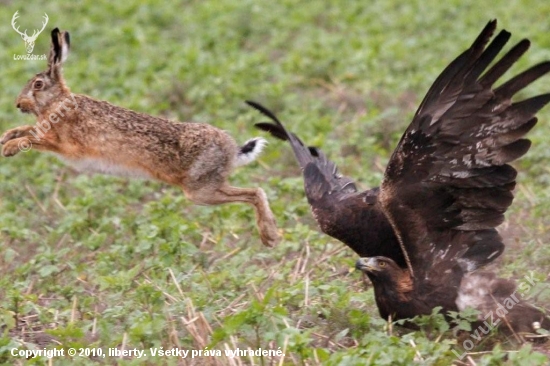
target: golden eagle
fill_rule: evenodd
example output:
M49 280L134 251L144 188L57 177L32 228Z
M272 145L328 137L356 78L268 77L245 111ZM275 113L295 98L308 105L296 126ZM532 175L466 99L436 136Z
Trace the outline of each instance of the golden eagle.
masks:
M492 86L529 49L530 41L523 39L488 69L511 36L504 29L488 44L496 28L496 20L489 22L471 46L447 66L432 85L390 159L380 188L359 192L351 179L340 175L335 165L316 148L306 147L295 134L289 133L273 113L255 102L247 102L274 121L256 124L258 128L269 132L275 137L289 141L304 175L305 191L313 213L323 232L343 242L362 257L357 263L357 268L365 272L373 283L377 305L383 318L403 319L430 313L434 307L441 306L444 311L458 311L470 306L480 310L483 314L498 309L498 304L511 296L517 296L515 283L475 270L495 260L505 248L495 228L503 222L505 212L512 202L517 171L508 163L524 155L530 147L530 141L522 137L538 123L535 114L550 101L550 94L539 95L519 102L512 102L511 97L550 70L550 62L544 62L530 68L497 87ZM548 321L541 312L518 299L517 305L508 313L509 322L515 330L532 330L532 324L545 326Z

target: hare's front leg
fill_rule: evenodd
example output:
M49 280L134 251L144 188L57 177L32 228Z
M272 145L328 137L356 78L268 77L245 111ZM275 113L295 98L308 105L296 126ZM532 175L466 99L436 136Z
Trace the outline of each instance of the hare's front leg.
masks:
M24 125L11 129L10 129L3 133L0 137L0 144L4 144L9 141L18 138L30 135L30 131L35 129L37 127L30 125Z
M2 151L2 155L6 157L10 157L15 155L21 151L24 152L28 151L32 148L41 151L46 151L59 152L59 146L47 139L43 138L35 137L29 134L29 135L9 140L3 144Z

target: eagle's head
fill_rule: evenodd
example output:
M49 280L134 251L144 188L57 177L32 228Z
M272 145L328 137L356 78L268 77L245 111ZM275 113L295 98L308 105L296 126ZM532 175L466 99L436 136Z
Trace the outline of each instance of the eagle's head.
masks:
M367 257L359 258L356 263L355 267L364 273L377 278L391 277L393 273L402 272L402 270L392 259L385 257L379 256L374 257Z
M411 276L406 268L402 268L394 261L388 257L378 256L373 257L367 257L359 258L356 263L356 268L366 274L373 283L373 284L379 291L383 292L387 291L396 292L405 297L413 288L413 282Z

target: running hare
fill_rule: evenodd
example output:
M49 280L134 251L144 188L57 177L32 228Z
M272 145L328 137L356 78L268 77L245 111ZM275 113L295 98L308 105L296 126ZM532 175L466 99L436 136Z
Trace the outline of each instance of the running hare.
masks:
M69 32L60 32L57 28L52 31L52 41L47 70L36 75L26 85L17 99L17 107L24 113L33 113L37 118L37 124L18 127L7 131L0 137L3 155L8 157L30 148L52 152L79 171L98 172L126 176L134 176L156 179L182 188L188 198L196 204L211 205L234 202L244 202L254 206L261 239L266 246L274 246L279 240L276 223L263 190L259 188L239 188L230 186L227 179L234 167L251 162L260 152L266 141L260 138L251 139L239 148L234 140L227 133L208 124L192 123L178 123L125 109L84 95L73 94L66 85L62 73L62 66L68 55L70 43Z

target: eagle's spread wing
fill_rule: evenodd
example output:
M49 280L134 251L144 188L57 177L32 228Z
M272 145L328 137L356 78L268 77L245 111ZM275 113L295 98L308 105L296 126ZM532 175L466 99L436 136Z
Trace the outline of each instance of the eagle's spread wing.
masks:
M315 218L323 232L343 242L361 256L370 256L381 255L391 258L400 265L406 265L394 233L385 215L380 208L378 197L379 189L375 189L359 192L353 180L340 174L335 164L327 158L319 149L312 147L306 147L297 136L289 132L271 111L256 102L247 101L248 104L270 118L274 122L256 123L258 128L268 132L275 137L289 142L294 152L295 157L303 171L305 192Z
M380 199L383 209L396 233L411 271L417 279L450 271L458 263L463 271L470 271L495 259L503 250L502 240L494 228L504 220L504 214L513 199L516 171L508 163L524 155L530 147L530 141L522 137L537 123L535 114L550 101L550 93L512 103L511 98L519 91L550 70L550 62L541 63L514 77L497 88L492 85L514 64L529 47L529 40L522 40L488 70L484 72L510 38L510 33L504 30L486 47L496 27L496 21L490 21L469 49L453 61L436 80L428 92L390 159L381 188Z

